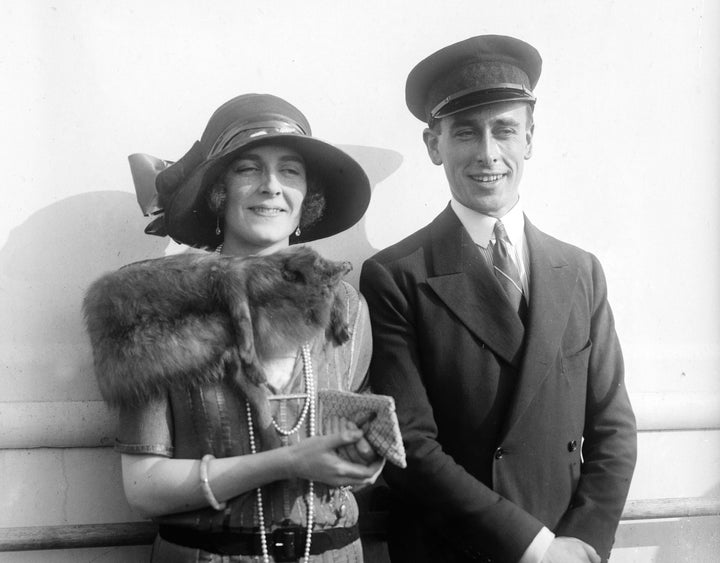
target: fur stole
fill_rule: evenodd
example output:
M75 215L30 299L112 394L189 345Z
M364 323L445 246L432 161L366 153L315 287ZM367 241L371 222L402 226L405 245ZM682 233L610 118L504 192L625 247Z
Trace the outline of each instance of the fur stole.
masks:
M134 263L99 278L89 287L83 302L84 316L92 347L96 375L103 398L111 406L136 405L157 397L172 386L198 386L227 377L246 395L264 427L269 421L262 365L263 359L293 351L322 332L339 344L349 339L344 303L339 291L342 278L351 268L350 264L326 260L309 247L291 247L267 256L242 258L211 254L189 253Z

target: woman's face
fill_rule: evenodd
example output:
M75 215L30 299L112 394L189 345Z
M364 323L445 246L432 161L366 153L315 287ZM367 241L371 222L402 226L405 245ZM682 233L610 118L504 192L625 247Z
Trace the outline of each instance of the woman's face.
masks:
M307 191L306 171L304 161L299 153L291 149L276 145L263 145L250 148L230 164L224 177L227 194L224 222L224 241L223 252L244 255L270 253L289 245L289 237L298 226L300 219L301 207Z

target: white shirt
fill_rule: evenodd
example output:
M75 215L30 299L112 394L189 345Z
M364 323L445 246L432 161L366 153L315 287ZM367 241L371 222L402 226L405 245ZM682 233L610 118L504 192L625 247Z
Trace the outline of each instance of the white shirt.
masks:
M509 212L501 218L510 243L509 253L518 270L525 300L529 303L529 252L524 230L525 222L521 203L520 198ZM487 262L492 267L492 250L490 243L495 243L494 228L498 219L475 211L463 205L453 198L450 203L452 208ZM548 528L543 527L525 551L518 563L540 563L555 536Z
M511 210L501 219L506 231L510 244L509 253L511 258L517 267L525 300L529 304L529 254L524 229L525 224L521 201L519 200ZM495 243L494 229L497 218L480 213L465 206L453 198L450 205L473 241L479 248L481 252L492 268L492 251L489 243Z

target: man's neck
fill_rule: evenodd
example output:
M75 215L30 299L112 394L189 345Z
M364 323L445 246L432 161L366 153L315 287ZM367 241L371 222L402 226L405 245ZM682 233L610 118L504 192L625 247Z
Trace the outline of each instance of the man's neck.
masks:
M451 207L456 214L474 242L485 249L493 236L493 230L498 218L478 212L463 205L453 198L451 201ZM524 227L524 217L520 198L516 203L501 219L507 230L511 241L522 235Z

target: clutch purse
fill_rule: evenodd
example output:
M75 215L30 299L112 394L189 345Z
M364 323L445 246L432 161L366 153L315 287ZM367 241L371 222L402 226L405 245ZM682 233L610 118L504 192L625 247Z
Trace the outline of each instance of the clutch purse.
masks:
M330 416L342 417L353 422L365 432L365 437L377 453L395 465L402 468L406 468L406 456L398 421L396 416L394 399L389 396L373 394L365 394L334 390L318 390L319 415L321 420Z

